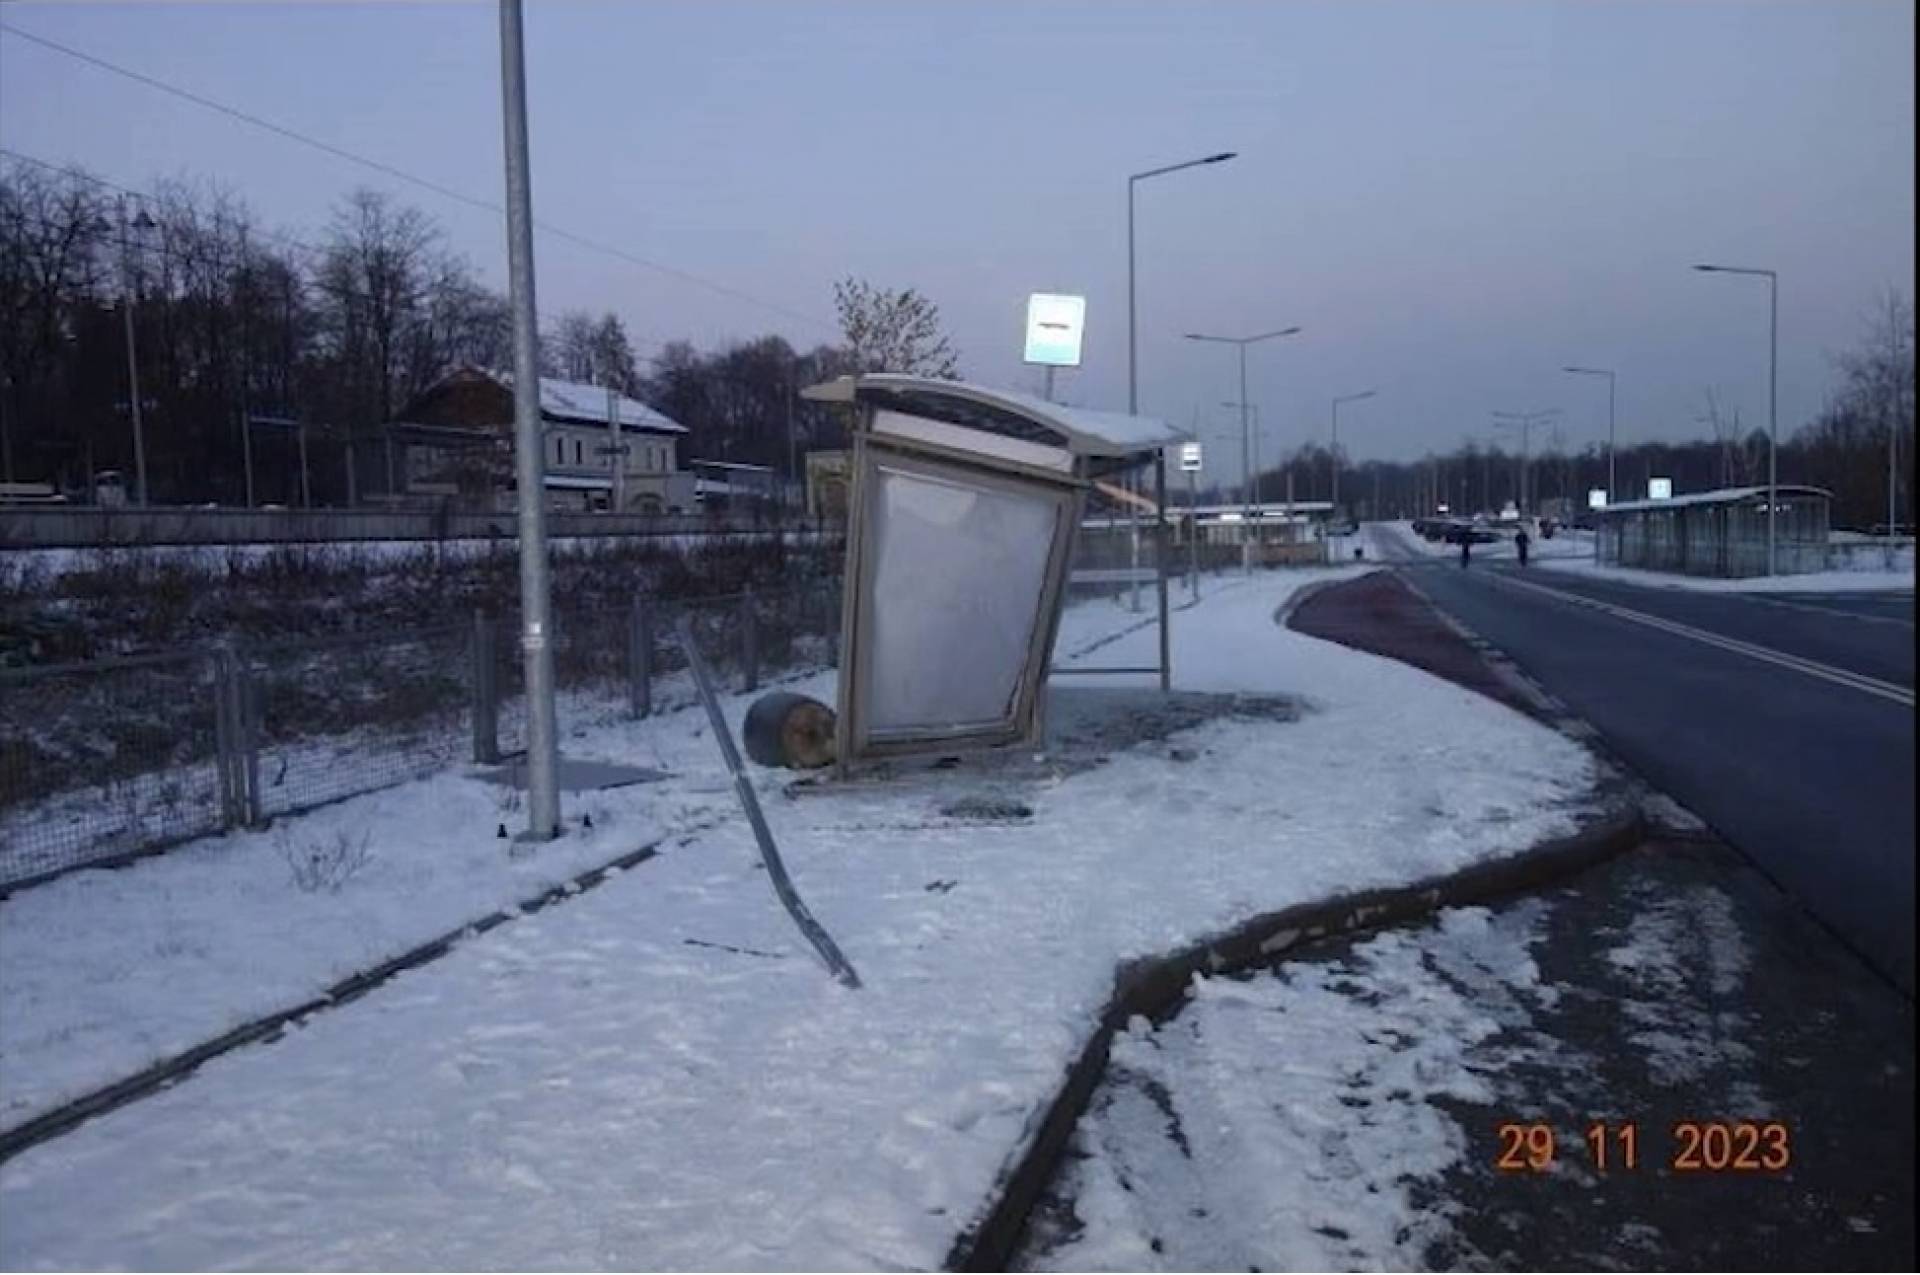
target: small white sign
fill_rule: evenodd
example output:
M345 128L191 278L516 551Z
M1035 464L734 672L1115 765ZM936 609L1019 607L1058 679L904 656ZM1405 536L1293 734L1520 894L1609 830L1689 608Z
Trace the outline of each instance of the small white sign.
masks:
M1648 499L1653 500L1666 500L1672 498L1672 479L1665 477L1650 477L1648 481Z
M1199 472L1202 468L1202 448L1199 442L1186 442L1181 445L1180 454L1180 469L1184 472Z
M1607 495L1605 489L1599 488L1591 488L1587 496L1587 507L1593 510L1604 509L1607 504Z
M1050 366L1075 367L1080 366L1085 312L1085 298L1081 296L1037 293L1029 296L1024 359L1025 363Z

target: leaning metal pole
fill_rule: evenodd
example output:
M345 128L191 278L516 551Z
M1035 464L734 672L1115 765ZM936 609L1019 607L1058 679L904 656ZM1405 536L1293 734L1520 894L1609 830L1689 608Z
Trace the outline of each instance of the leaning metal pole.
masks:
M510 284L514 355L514 392L523 650L527 704L528 840L548 840L558 835L557 740L545 509L545 466L541 432L537 330L521 0L500 0L502 79Z
M712 677L697 643L691 617L683 610L677 621L677 633L713 733L734 783L735 791L750 824L775 893L793 921L839 982L852 989L862 986L858 974L825 929L817 922L791 882L738 752L714 690Z

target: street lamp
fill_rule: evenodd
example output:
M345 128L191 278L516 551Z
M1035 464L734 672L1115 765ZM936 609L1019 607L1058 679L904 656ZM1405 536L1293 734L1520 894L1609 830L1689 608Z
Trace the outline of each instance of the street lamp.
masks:
M1702 264L1693 267L1696 271L1765 277L1768 281L1770 302L1769 321L1769 455L1767 569L1769 575L1777 574L1777 539L1776 530L1778 506L1777 485L1777 272L1771 269L1736 267Z
M1610 506L1614 500L1615 476L1614 452L1615 448L1615 373L1610 370L1568 365L1562 368L1565 373L1607 377L1608 383L1609 428L1608 433L1608 467L1606 501Z
M1135 188L1139 182L1190 168L1221 163L1235 158L1236 152L1220 152L1209 156L1164 166L1130 175L1128 181L1127 221L1128 233L1128 413L1137 416L1137 352L1135 220ZM1132 510L1133 531L1131 536L1133 573L1131 609L1138 611L1139 521L1138 508ZM1165 690L1165 588L1163 571L1159 588L1163 653L1162 682ZM1133 486L1133 470L1128 469L1127 486ZM1163 509L1159 528L1164 542Z
M156 227L156 223L142 206L131 223L127 221L125 199L121 196L116 203L122 254L122 306L129 389L129 411L135 454L135 501L138 506L146 507L149 498L142 403L138 375L135 327L133 309L137 286L135 276L139 263L134 260L135 245L144 248L146 235ZM88 483L94 482L94 475L88 475Z
M1331 484L1330 517L1338 512L1338 479L1339 471L1338 448L1338 408L1344 402L1357 401L1373 397L1377 391L1370 389L1366 391L1336 397L1332 400L1331 423L1331 442L1330 466L1332 471Z
M1252 414L1251 459L1249 464L1247 452L1243 446L1243 477L1242 490L1243 502L1250 501L1252 507L1263 505L1263 486L1259 481L1261 470L1259 443L1261 430L1258 404L1247 404L1246 409ZM1241 409L1242 403L1230 400L1223 400L1220 405L1227 408ZM1251 498L1247 494L1250 488L1252 492Z
M1233 337L1193 333L1184 334L1188 340L1228 344L1239 347L1239 404L1241 412L1243 447L1243 471L1251 476L1251 432L1246 381L1246 350L1249 345L1263 341L1297 334L1303 329L1297 325L1245 337ZM1246 517L1250 521L1252 517L1251 480L1248 484ZM1249 574L1251 570L1251 558L1246 564Z
M1559 415L1560 408L1550 408L1528 413L1512 413L1495 411L1491 414L1499 428L1517 429L1520 433L1521 443L1521 463L1519 488L1516 504L1516 512L1521 515L1526 514L1529 455L1529 441L1531 428Z
M1128 412L1137 415L1137 347L1135 263L1135 186L1141 181L1189 168L1225 162L1236 157L1236 152L1222 152L1202 158L1166 166L1131 175L1128 181Z

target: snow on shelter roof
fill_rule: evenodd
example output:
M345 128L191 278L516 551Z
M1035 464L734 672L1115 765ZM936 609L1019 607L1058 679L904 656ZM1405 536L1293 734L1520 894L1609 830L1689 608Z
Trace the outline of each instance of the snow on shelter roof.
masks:
M843 377L804 389L801 396L816 401L844 402L853 401L873 402L947 419L957 414L968 415L968 405L987 409L990 416L1010 414L1058 435L1072 454L1094 457L1119 458L1157 451L1190 436L1156 418L1070 407L1023 393L959 381L891 373L870 373L855 377ZM990 428L982 422L964 419L955 422Z
M1665 499L1624 502L1592 511L1600 516L1628 512L1634 512L1700 505L1731 504L1766 497L1769 487L1760 485L1682 494ZM1830 491L1815 486L1782 483L1776 487L1780 497L1795 497L1814 496L1831 499Z
M607 421L607 388L542 376L540 380L540 405L543 416L555 419L605 425ZM618 411L622 426L669 433L685 433L687 428L646 404L623 394L618 396ZM483 369L485 374L511 390L514 378L512 371Z

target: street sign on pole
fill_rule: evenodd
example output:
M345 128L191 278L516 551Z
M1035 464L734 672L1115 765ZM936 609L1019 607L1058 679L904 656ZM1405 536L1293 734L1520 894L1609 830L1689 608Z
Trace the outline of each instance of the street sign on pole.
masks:
M1180 469L1184 472L1192 473L1202 470L1202 445L1198 442L1186 442L1181 445L1180 454Z
M1076 367L1080 366L1085 312L1085 297L1070 295L1036 293L1029 296L1027 317L1024 362L1052 367Z
M1589 488L1587 503L1589 509L1597 510L1607 507L1607 493L1606 488Z

